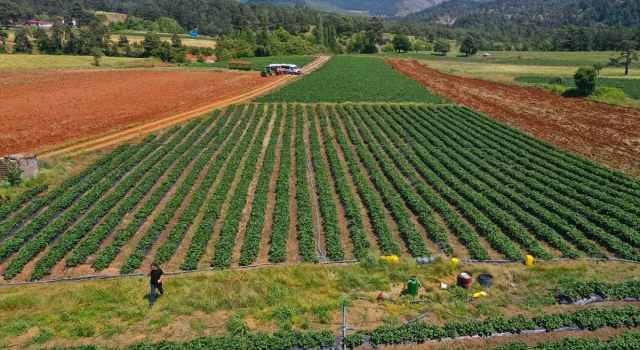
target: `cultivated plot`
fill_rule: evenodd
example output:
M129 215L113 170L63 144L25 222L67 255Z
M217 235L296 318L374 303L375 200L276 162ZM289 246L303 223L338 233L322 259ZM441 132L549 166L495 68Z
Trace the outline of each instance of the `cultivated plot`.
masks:
M316 262L366 258L370 254L394 254L417 257L440 255L479 259L522 260L527 253L540 259L589 257L618 257L640 262L640 233L633 229L640 225L640 183L496 122L465 107L413 105L297 105L251 104L234 106L161 135L151 135L135 146L123 145L60 186L44 193L44 187L28 193L0 217L0 268L6 280L23 280L98 273L132 273L155 261L172 270L288 262Z

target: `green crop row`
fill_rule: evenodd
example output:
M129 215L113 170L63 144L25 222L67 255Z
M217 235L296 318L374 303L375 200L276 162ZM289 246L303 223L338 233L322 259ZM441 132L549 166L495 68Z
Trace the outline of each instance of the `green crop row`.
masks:
M265 152L261 172L256 187L250 215L247 226L243 243L241 249L241 254L239 264L244 266L252 264L258 256L262 240L262 233L264 228L267 204L268 200L270 181L273 172L276 155L276 148L280 132L284 111L283 106L276 106L276 117L267 148Z
M354 254L357 259L364 259L368 254L370 243L366 238L364 223L356 197L350 188L345 170L339 159L337 152L333 144L333 138L328 130L328 126L323 106L317 106L317 112L319 116L321 133L323 138L324 149L329 163L329 168L333 177L336 191L344 208L348 223L349 233L354 246ZM312 145L316 136L312 128Z
M82 195L102 180L106 176L120 167L123 161L135 155L145 146L155 138L155 134L145 139L140 145L132 147L123 147L119 150L114 151L116 157L107 156L102 158L105 162L99 161L95 164L102 164L92 168L93 172L84 174L86 177L74 177L76 183L67 187L64 183L62 186L64 194L58 195L52 198L47 198L49 202L46 209L17 231L7 240L0 245L0 259L7 258L13 253L19 250L29 239L37 234L44 228L48 226L51 219L59 212L65 210L73 204L78 197ZM47 194L49 195L57 191L57 189Z
M76 266L85 262L88 256L96 252L100 247L103 242L115 228L118 223L143 199L169 167L176 161L191 144L187 141L182 144L159 164L151 169L149 175L145 176L140 185L136 187L132 193L124 199L121 206L113 213L95 230L89 233L85 239L77 246L73 249L72 254L66 261L66 266ZM122 234L121 230L116 233L113 243L108 247L115 247L126 241L121 238ZM186 133L196 127L202 121L196 120L185 127ZM140 209L136 214L133 221L137 224L140 216ZM109 253L101 254L100 260L103 261Z
M193 194L189 203L180 216L177 222L171 230L164 244L159 247L154 260L155 263L163 264L169 261L184 238L185 234L193 224L200 209L204 203L215 178L215 177L204 178ZM198 157L184 181L195 185L196 181L214 155L217 149L216 145L229 135L220 132L224 124L225 118L220 118L215 126L201 142L190 151L190 159Z
M562 303L572 303L585 298L589 298L593 296L599 296L606 299L620 300L626 298L640 298L640 280L636 280L618 283L609 283L595 280L591 281L585 281L573 279L563 280L560 285L553 288L552 293L557 300Z
M41 184L28 189L13 200L10 203L0 206L0 221L4 220L8 216L12 213L20 208L24 204L30 201L39 194L47 190L48 186L47 184Z
M221 205L217 205L215 201L223 201L227 193L223 193L219 186L207 204L202 218L192 238L191 243L187 250L185 258L181 265L181 269L186 270L193 270L197 268L200 260L206 251L209 240L213 233L216 222L220 214ZM244 111L244 106L240 106L232 120L221 134L221 138L217 139L214 143L213 151L217 151L216 160L209 168L202 182L202 186L211 188L223 166L232 154L233 150L241 140L241 136L251 117L251 113L245 113L239 126L232 132L233 128ZM223 141L230 133L231 135L222 147ZM227 176L228 169L223 176Z
M106 170L106 164L110 162L119 155L129 149L129 145L122 145L116 149L87 167L84 171L68 179L54 189L36 199L25 207L20 211L0 224L0 237L6 237L20 224L25 222L29 217L43 208L50 205L56 201L60 196L65 195L70 196L68 193L73 187L80 184L87 177L94 174L97 170Z
M609 327L619 328L626 327L637 327L640 323L640 309L632 306L613 309L587 308L570 313L560 313L529 318L523 315L519 315L509 319L502 317L491 317L479 322L463 322L449 323L442 327L422 322L415 322L397 327L387 326L382 326L370 331L361 331L357 334L348 336L345 341L351 348L362 345L363 339L362 334L369 335L371 344L375 347L382 345L391 345L409 343L422 343L429 340L436 340L447 338L470 336L488 337L495 333L511 333L518 334L526 330L540 328L550 331L565 327L576 327L593 331L600 328Z
M307 76L273 93L259 99L264 102L299 102L306 103L329 102L410 102L433 103L447 103L446 99L430 93L425 87L414 80L396 72L380 58L347 56L335 56L318 69Z
M215 267L229 267L232 263L232 255L239 228L240 223L247 200L249 187L257 168L258 160L262 151L263 141L268 130L273 113L273 105L269 105L265 116L264 105L259 105L256 119L262 119L262 124L245 161L240 177L239 181L231 198L228 210L220 231L220 235L215 246L215 254L211 263ZM240 163L235 164L231 163L227 166L239 172Z
M276 185L276 195L275 206L272 224L272 231L270 241L269 260L275 263L284 262L286 258L286 245L290 229L290 217L289 209L290 199L289 186L291 162L291 142L293 122L293 114L290 110L292 107L288 105L286 114L285 125L281 150L280 167L278 174Z
M112 188L113 183L117 182L140 162L154 152L169 135L167 134L147 144L138 153L129 158L112 173L101 181L90 188L84 196L64 210L63 214L47 225L43 231L36 235L26 244L22 247L16 257L14 257L8 265L5 271L5 279L11 279L21 272L24 266L50 245L51 241L68 230L77 220L87 213L94 203L103 196L106 192ZM92 223L97 222L96 210L88 218L87 224L80 224L80 229L84 231L89 226L93 227ZM65 248L60 244L56 250Z
M338 223L338 215L336 203L334 202L329 179L326 167L322 159L322 155L318 137L314 115L315 115L313 108L309 105L307 108L307 113L309 121L309 131L311 147L311 156L314 174L315 174L315 183L318 195L318 202L322 218L322 222L325 239L325 244L327 255L330 260L337 261L344 260L344 248L342 244L340 229Z
M384 203L397 225L401 235L410 253L415 257L423 257L431 255L431 251L427 248L423 239L415 224L411 220L409 213L403 202L402 198L390 184L382 173L377 167L374 159L366 147L360 140L355 129L349 119L348 115L342 107L338 107L337 110L344 122L348 136L352 143L356 148L356 153L367 171L370 179L380 195ZM339 129L337 133L343 133Z
M328 107L331 124L335 132L335 137L341 149L347 163L348 168L356 187L358 193L368 213L374 233L377 237L381 252L386 255L394 254L399 255L401 251L396 242L394 241L391 229L386 219L386 214L383 206L375 191L368 182L368 178L363 174L358 163L354 153L351 149L347 140L342 130L334 108Z
M295 107L296 125L296 142L295 151L296 157L296 188L297 210L297 228L300 258L304 262L317 262L317 255L315 252L314 243L315 239L314 228L316 227L312 207L309 181L307 171L307 158L305 146L304 134L305 120L302 106L298 105Z

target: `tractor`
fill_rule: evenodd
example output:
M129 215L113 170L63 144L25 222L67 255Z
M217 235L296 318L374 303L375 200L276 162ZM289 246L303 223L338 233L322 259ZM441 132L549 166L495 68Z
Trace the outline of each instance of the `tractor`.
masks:
M261 75L263 77L282 75L285 73L284 69L279 67L270 65L263 68Z

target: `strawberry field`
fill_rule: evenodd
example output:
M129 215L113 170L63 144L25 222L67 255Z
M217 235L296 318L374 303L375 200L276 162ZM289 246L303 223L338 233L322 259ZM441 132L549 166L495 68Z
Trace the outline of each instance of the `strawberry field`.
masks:
M36 280L97 273L130 273L143 271L154 260L170 271L269 263L297 262L312 263L366 258L370 254L396 254L406 257L446 256L459 258L522 260L528 253L539 259L595 257L615 257L640 262L640 182L561 150L462 106L346 105L249 104L233 106L157 135L150 135L137 144L120 146L83 171L54 188L37 186L0 208L0 269L5 281ZM328 63L341 62L339 56Z

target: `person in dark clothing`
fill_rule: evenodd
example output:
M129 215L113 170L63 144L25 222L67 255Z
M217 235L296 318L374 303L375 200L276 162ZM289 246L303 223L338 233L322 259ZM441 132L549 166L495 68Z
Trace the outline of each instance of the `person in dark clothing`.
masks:
M150 277L150 283L151 293L149 298L150 302L150 308L154 305L156 295L156 288L162 297L164 293L162 282L163 277L164 273L157 263L152 263L149 268L148 273L148 277Z

